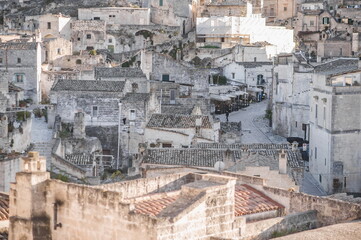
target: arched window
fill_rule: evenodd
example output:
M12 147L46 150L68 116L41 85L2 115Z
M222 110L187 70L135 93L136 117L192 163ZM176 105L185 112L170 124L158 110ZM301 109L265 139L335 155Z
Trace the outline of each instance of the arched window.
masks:
M76 64L82 64L82 63L81 59L77 59L76 62Z

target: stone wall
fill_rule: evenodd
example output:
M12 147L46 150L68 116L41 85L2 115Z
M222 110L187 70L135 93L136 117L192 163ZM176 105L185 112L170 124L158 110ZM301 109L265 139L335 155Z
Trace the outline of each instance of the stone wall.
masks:
M10 189L10 183L15 181L15 177L16 173L20 171L22 164L22 158L18 157L14 158L0 160L0 192L8 192Z
M318 225L317 215L317 211L312 210L314 211L310 211L287 215L289 216L268 219L260 221L253 222L247 223L245 233L242 237L242 239L248 239L261 240L270 239L273 233L277 232L302 231L316 228Z
M56 103L56 114L59 114L62 118L62 122L72 123L74 119L74 114L80 110L85 113L85 126L114 126L118 125L119 117L119 108L118 104L121 97L123 93L95 92L79 92L59 91L51 94L52 103ZM97 115L93 114L92 109L93 106L97 106L98 110Z
M291 192L286 190L271 187L263 186L263 192L267 195L273 199L277 199L277 201L285 206L288 213L298 213L311 210L317 210L318 216L318 220L321 226L335 224L337 223L355 220L361 218L361 205L325 197L321 197L309 195L302 193Z
M13 142L11 149L17 152L22 152L28 148L30 146L31 138L32 119L28 117L25 121L13 123L14 128L13 128L12 132L9 132L8 136L9 142Z

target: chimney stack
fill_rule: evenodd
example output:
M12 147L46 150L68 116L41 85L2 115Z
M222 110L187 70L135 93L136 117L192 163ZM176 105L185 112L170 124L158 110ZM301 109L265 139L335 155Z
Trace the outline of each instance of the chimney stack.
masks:
M287 154L285 150L283 148L279 154L279 173L282 174L286 174L287 172Z

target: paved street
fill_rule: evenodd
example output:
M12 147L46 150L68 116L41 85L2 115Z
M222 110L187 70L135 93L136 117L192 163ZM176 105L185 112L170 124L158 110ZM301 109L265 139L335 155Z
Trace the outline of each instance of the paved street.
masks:
M242 143L283 143L287 142L285 138L274 134L269 126L268 119L265 119L265 111L267 107L268 101L263 101L258 103L252 103L250 106L236 112L230 113L229 118L229 122L242 122ZM301 192L303 192L312 195L322 196L327 195L318 184L317 182L310 173L305 171L304 174L304 178L302 184ZM216 116L223 122L227 120L225 114ZM308 164L306 161L306 165Z
M258 103L253 103L248 107L242 109L236 112L231 112L229 116L229 122L242 122L242 143L282 143L286 142L286 139L280 136L273 134L268 124L268 119L264 119L265 111L267 107L268 101L263 101ZM226 120L225 114L218 115L218 117L221 121L225 122Z

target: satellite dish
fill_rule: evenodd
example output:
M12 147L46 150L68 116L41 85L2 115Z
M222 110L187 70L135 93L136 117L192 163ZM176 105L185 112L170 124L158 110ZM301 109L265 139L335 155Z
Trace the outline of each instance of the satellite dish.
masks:
M225 165L224 162L220 161L218 161L214 164L214 168L216 171L220 171L219 172L224 170L225 169Z

